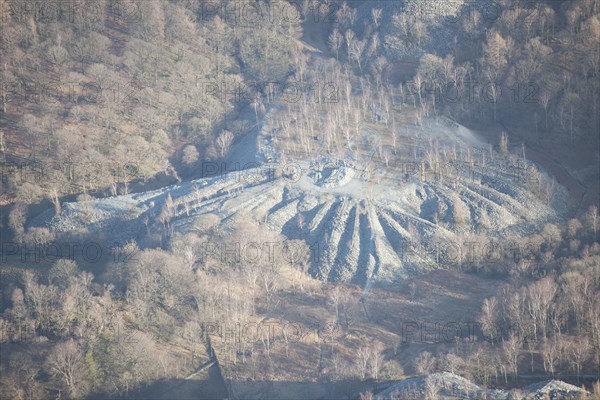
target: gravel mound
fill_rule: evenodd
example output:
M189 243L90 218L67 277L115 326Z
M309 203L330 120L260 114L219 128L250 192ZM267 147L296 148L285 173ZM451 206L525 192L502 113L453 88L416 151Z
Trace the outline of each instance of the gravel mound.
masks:
M377 394L374 398L378 400L391 399L411 399L434 398L443 400L458 399L476 399L505 400L515 398L510 391L494 389L486 390L464 378L448 372L440 372L432 374L425 375L400 381L392 385L387 389ZM552 380L534 384L520 389L521 398L525 400L552 399L576 399L585 391L577 387L558 380Z
M462 243L459 235L483 233L501 239L511 232L519 234L539 229L546 223L558 221L565 194L560 188L553 204L546 204L530 191L524 181L516 181L499 156L495 160L477 172L476 180L467 175L460 179L440 179L434 175L391 173L382 167L377 177L365 176L364 166L354 160L338 161L327 160L295 162L294 173L276 176L274 162L266 162L255 168L187 182L143 193L118 196L85 202L64 204L62 215L55 216L49 211L34 220L33 225L46 226L56 233L84 230L119 243L132 239L142 242L148 230L158 230L165 224L160 219L168 198L172 199L171 224L174 234L194 231L199 220L208 214L215 214L220 221L230 223L241 215L250 216L290 239L300 239L316 250L308 272L319 279L367 284L371 281L393 282L413 274L446 267L443 257L430 248L434 240ZM437 137L441 142L479 146L481 142L468 129L442 121L429 121L427 131L428 138ZM258 137L261 155L277 159L277 150L265 141L263 128Z
M530 385L522 389L525 392L530 393L527 398L536 400L547 399L574 399L579 397L582 392L582 389L576 386L557 380L549 380Z

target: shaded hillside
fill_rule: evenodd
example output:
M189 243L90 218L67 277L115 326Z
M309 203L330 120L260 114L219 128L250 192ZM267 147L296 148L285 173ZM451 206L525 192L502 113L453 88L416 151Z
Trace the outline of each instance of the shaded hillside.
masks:
M296 29L291 24L272 26L265 21L261 33L247 26L236 27L239 21L221 20L216 12L209 14L198 4L169 1L86 1L76 4L57 2L47 6L42 2L21 2L17 0L2 0L1 50L2 54L1 83L0 157L5 164L3 168L2 191L16 196L16 201L35 204L41 197L55 198L68 193L80 193L99 188L109 188L114 193L127 191L126 181L150 178L158 173L175 174L174 166L181 172L200 158L216 158L220 150L213 140L225 127L233 133L233 138L247 131L249 124L242 113L224 125L225 117L247 104L261 91L266 72L270 79L281 79L287 72L294 37L274 35L273 31ZM253 30L252 37L273 42L270 56L279 60L277 66L249 56L263 46L260 42L248 40L248 29ZM241 89L249 91L241 97L234 94ZM184 152L180 151L185 143L193 145Z

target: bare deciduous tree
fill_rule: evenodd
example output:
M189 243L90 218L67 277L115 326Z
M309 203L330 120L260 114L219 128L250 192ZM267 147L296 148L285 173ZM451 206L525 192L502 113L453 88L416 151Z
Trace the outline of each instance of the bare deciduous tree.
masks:
M490 338L492 342L492 344L499 334L496 323L497 315L497 311L498 303L495 297L484 300L481 313L479 320L481 324L482 332Z
M358 350L356 354L356 362L357 366L360 376L361 380L365 380L367 375L370 357L371 353L368 347L362 346Z
M571 218L567 223L567 237L571 239L576 237L578 231L582 228L582 225L580 221L576 218Z
M56 216L61 214L61 205L59 195L59 190L57 187L53 187L48 190L48 197L54 206Z
M554 376L556 367L560 361L561 357L562 349L562 342L563 340L561 335L557 335L550 339L545 339L541 342L541 346L540 350L543 358L544 370Z
M546 277L541 280L530 285L527 289L527 302L529 314L533 323L534 333L533 331L534 338L536 337L539 329L544 337L546 337L549 318L549 310L552 304L552 301L558 289L552 277Z
M415 358L414 365L415 370L420 374L428 374L434 371L436 362L436 358L429 352L426 351L422 352Z
M223 158L228 152L233 140L233 134L227 130L223 130L218 136L215 143L219 153L219 157Z
M46 360L51 374L60 381L61 385L70 397L78 398L84 395L88 392L87 371L84 352L76 341L71 339L66 342L60 343L53 347Z
M329 300L330 304L334 307L336 319L337 322L339 319L339 307L341 299L341 293L342 291L338 285L336 285L330 290L329 295Z
M523 343L521 339L516 334L511 334L511 336L506 340L502 342L502 348L506 361L510 368L514 379L516 379L518 375L518 362L521 349Z
M570 342L568 346L570 362L575 371L577 375L577 379L579 380L582 368L586 361L590 358L591 354L591 347L589 341L587 337L583 336L584 337L577 337L574 341Z
M25 232L24 225L27 218L27 209L24 204L20 203L15 203L8 216L8 223L16 238L20 240Z
M336 55L336 59L339 60L339 50L343 42L343 37L337 29L334 29L330 35L329 38L329 44L330 48L334 51Z
M597 241L597 235L599 220L598 212L598 208L596 205L592 205L588 210L587 214L586 215L588 223L589 226L593 233L594 241Z
M199 154L195 146L191 145L188 145L183 148L182 155L182 161L185 165L189 165L194 164L197 160L198 162Z
M380 343L375 343L371 349L371 353L369 359L370 366L371 371L371 375L373 379L377 380L381 371L383 367L384 362L383 345Z
M452 210L453 214L454 222L457 226L465 226L470 219L470 212L468 208L458 195L459 194L453 194L452 199Z
M425 380L424 385L424 398L427 400L434 400L438 399L440 388L439 383L436 378L432 376L428 376Z
M500 136L499 143L499 145L500 153L505 156L508 154L508 137L507 133L503 131Z

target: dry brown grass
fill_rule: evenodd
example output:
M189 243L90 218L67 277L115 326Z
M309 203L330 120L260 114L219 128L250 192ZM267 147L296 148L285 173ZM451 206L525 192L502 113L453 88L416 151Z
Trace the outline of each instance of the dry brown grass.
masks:
M278 292L275 300L278 304L275 310L269 312L263 307L258 308L259 317L253 320L264 327L273 326L275 340L271 341L270 357L260 339L254 342L254 359L248 355L243 363L240 356L235 364L229 359L222 358L221 363L232 381L238 382L260 378L265 381L308 382L352 380L358 382L355 362L357 349L364 346L371 347L378 343L383 345L385 362L390 366L399 365L407 372L412 369L412 361L416 355L425 350L435 353L454 344L425 340L421 343L418 334L413 337L405 337L409 344L398 348L403 339L402 324L414 322L428 326L453 322L471 322L476 320L483 299L492 295L498 282L454 271L435 271L415 278L418 286L417 294L413 300L404 284L389 288L373 288L367 294L355 285L340 285L347 299L345 307L341 306L337 322L334 308L329 299L330 286L316 283L312 288L312 293L300 291L297 285L290 284L286 289ZM282 333L284 326L290 323L295 327L301 327L303 334L300 340L290 341L287 352ZM225 338L215 338L212 342L219 353L228 345ZM336 327L333 333L325 334L318 328L332 324ZM241 385L237 390L252 392L257 386ZM351 323L346 326L345 310ZM249 340L245 348L251 349L252 345ZM403 376L393 376L388 379L398 379ZM269 386L262 383L264 391Z

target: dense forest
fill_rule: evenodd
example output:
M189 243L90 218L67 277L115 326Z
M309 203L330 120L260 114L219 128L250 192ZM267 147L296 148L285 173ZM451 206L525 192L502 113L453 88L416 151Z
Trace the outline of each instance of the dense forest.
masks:
M299 22L236 28L216 16L210 19L200 16L202 2L161 2L157 1L119 2L94 0L82 4L3 1L2 49L3 57L2 84L2 150L16 158L5 165L4 193L14 194L16 200L26 204L34 203L45 197L52 199L67 194L107 188L117 193L127 192L128 181L149 178L159 173L177 175L174 165L182 168L198 160L216 158L236 135L242 134L253 121L248 118L227 117L257 97L254 92L238 97L234 93L241 87L253 89L252 82L262 82L267 77L278 81L289 72L293 40L299 33ZM263 40L270 44L263 49Z

